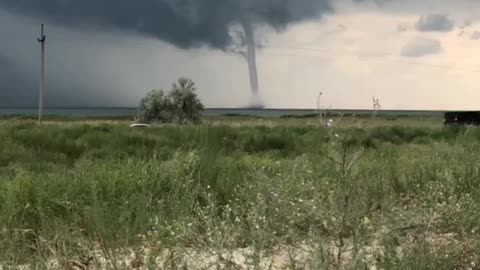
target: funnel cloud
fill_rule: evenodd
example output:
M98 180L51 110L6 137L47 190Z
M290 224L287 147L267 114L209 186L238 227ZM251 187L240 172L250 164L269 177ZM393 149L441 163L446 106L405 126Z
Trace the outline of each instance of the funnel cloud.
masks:
M256 57L256 45L253 28L251 24L248 20L242 20L242 26L244 30L245 35L245 39L247 46L247 51L246 55L248 64L250 80L250 85L252 93L252 97L251 106L254 107L262 107L263 103L259 96L259 87L257 66Z
M259 88L256 61L256 47L253 24L265 24L278 31L285 29L289 24L319 17L326 12L332 11L331 1L327 0L156 0L138 0L134 1L120 0L62 0L0 0L0 7L15 14L31 16L47 20L56 24L75 27L92 28L100 26L104 28L114 28L127 31L131 31L155 37L184 49L206 46L217 49L224 50L233 42L229 32L231 24L238 23L243 27L247 44L247 55L252 95L252 106L263 106L259 97Z

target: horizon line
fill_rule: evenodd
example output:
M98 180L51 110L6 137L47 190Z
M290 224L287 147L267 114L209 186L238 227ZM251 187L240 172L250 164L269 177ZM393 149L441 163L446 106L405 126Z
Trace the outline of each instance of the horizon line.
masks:
M289 111L287 110L294 111L374 111L374 109L354 108L332 108L328 109L306 108L288 108L270 107L260 108L238 107L208 107L203 110L241 110L264 111L278 111L282 110ZM70 107L44 107L44 109L81 109L85 110L92 109L92 110L107 109L131 110L138 109L137 107L116 107L87 106L72 106ZM469 110L465 109L459 110L453 110L431 109L381 109L377 111L391 111L430 112L437 112L460 111L478 111L476 110ZM15 109L38 109L38 107L15 106L13 107L0 107L0 110Z

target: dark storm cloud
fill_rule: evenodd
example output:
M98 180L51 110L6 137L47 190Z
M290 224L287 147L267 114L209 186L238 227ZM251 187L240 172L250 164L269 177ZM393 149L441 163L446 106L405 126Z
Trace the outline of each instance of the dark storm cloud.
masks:
M34 85L22 79L21 73L17 70L13 63L11 59L5 55L0 55L0 106L25 106L31 103L32 99L31 98L33 93L24 90L29 89L33 89Z
M278 30L284 29L288 24L317 17L326 12L332 11L331 0L134 0L13 0L0 0L0 8L19 15L31 16L47 20L52 23L61 25L85 27L111 27L124 30L134 31L153 36L182 48L187 48L203 44L222 49L226 47L231 41L229 30L231 24L246 19L254 23L265 23Z
M0 10L16 17L46 23L48 27L47 40L53 40L56 33L52 31L52 27L58 27L85 32L98 33L120 32L124 34L137 33L169 43L179 48L186 49L205 46L226 51L232 42L231 29L232 24L242 24L244 28L254 27L258 24L268 25L277 31L282 31L290 24L320 17L324 13L333 12L332 0L134 0L0 0ZM82 77L78 77L55 76L49 80L50 104L55 105L59 99L61 104L73 99L71 93L81 93L86 96L84 89L90 89L94 83L94 88L104 92L114 85L106 85L102 79L77 81ZM22 58L24 71L3 79L0 91L0 105L10 102L5 98L7 89L20 88L18 81L24 81L28 73L29 82L37 81L38 74L25 64L27 60ZM56 58L46 64L58 69L56 74L64 74L72 65L61 60L75 58L67 54L60 56L61 51L69 51L65 48L57 47L55 51ZM30 83L28 87L20 87L29 94L30 103L34 103L33 94L38 86ZM97 78L102 71L98 68L92 67L86 70L96 70L97 74L90 75ZM99 94L89 98L99 103L99 96L106 97L107 94ZM59 35L53 43L58 46L63 43ZM11 45L8 49L18 53L18 49ZM94 37L87 37L91 42ZM89 103L89 99L82 102Z
M442 46L439 40L432 39L420 37L416 37L411 40L403 47L401 51L401 55L405 57L421 57L433 54L436 54L442 51Z
M417 31L424 32L448 32L453 30L454 26L454 21L447 16L449 15L443 14L428 14L420 17L418 21L416 22L415 27Z
M49 37L47 44L46 94L45 99L46 106L85 106L95 102L102 102L106 105L108 100L114 103L120 100L122 95L118 98L111 98L112 94L105 91L119 86L113 83L111 77L102 80L90 74L103 71L97 67L103 64L105 54L121 44L116 40L109 41L105 34L87 34L55 27L49 27ZM13 16L0 9L0 25L9 27L0 27L0 35L3 39L0 43L0 107L29 107L37 105L38 99L40 47L36 39L39 30L37 22L21 17ZM107 43L108 49L98 50L98 44L103 42Z
M9 67L10 69L12 64L9 58L8 57L4 55L0 55L0 71L5 71L9 69Z

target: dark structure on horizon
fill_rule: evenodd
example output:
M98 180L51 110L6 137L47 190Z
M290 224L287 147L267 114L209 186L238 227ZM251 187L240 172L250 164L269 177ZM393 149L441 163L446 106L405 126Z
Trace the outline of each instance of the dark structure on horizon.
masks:
M476 126L480 125L480 111L455 111L451 112L445 112L444 117L444 124L445 126L456 125L472 125Z

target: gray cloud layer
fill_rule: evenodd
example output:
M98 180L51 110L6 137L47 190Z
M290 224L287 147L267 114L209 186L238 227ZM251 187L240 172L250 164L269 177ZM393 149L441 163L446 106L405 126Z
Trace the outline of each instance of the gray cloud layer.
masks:
M448 15L444 14L428 14L420 17L420 19L416 22L415 27L418 31L423 32L448 32L454 29L454 21L449 18Z
M322 13L332 11L331 0L159 0L155 1L149 0L61 0L0 0L0 8L16 14L41 18L60 25L88 27L92 29L100 27L109 27L138 32L153 36L182 48L205 44L215 48L225 48L231 41L229 30L230 25L246 18L254 23L265 23L278 30L284 29L289 23L296 22L320 16Z
M405 57L421 57L433 54L436 54L442 51L442 46L439 40L432 39L420 37L416 37L411 40L403 47L401 51L401 55Z

